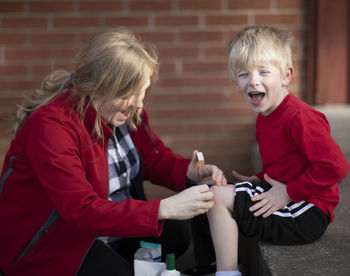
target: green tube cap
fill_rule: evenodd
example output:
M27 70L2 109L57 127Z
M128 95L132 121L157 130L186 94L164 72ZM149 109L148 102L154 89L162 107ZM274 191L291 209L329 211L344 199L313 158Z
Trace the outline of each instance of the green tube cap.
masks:
M169 270L175 270L175 255L174 253L170 253L166 255L166 269Z

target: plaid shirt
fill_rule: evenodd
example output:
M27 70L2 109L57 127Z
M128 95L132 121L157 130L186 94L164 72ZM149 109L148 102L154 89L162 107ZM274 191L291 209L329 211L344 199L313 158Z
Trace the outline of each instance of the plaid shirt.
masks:
M126 198L132 198L130 192L131 180L138 174L140 167L140 159L138 153L130 136L127 127L125 125L118 127L113 128L113 136L109 139L107 148L108 156L109 184L109 200L119 202Z

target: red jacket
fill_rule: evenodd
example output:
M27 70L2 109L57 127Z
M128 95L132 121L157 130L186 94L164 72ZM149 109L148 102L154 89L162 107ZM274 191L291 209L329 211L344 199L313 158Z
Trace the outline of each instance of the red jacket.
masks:
M112 130L102 123L104 137L104 141L96 142L92 137L92 131L97 113L91 108L87 109L83 123L72 107L75 101L70 93L65 93L53 102L41 108L30 116L11 144L5 159L0 185L0 268L7 276L16 275L60 275L75 275L85 255L96 236L141 236L160 235L163 223L157 221L160 199L148 201L134 200L125 200L120 203L115 203L107 200L108 184L108 172L106 152L107 142ZM176 190L183 190L186 186L186 174L189 160L175 154L163 144L151 129L140 125L137 131L130 133L144 165L144 177L157 184L161 184ZM149 125L145 111L143 115L144 124ZM147 132L152 132L152 139Z

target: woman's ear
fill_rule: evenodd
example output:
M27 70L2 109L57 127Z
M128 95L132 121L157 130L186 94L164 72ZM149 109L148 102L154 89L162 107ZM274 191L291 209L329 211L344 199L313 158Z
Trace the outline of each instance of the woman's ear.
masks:
M293 73L293 68L291 67L289 67L286 72L283 79L282 80L282 86L284 87L288 87L291 81Z

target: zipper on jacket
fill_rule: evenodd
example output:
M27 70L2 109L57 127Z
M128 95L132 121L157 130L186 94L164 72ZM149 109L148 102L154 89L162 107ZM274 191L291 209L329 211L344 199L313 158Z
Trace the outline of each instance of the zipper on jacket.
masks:
M6 179L9 177L13 170L13 160L21 155L14 155L9 158L9 167L5 173L3 175L0 182L0 196L1 196L3 188L5 184Z
M15 261L13 264L14 265L27 254L38 241L48 230L57 220L59 218L59 214L55 207L45 222L41 227L39 230L20 255Z
M143 125L147 132L153 144L153 148L155 152L156 153L158 154L159 152L157 148L156 147L156 143L154 137L153 137L151 132L149 128L146 123L142 120L141 121L142 125Z

